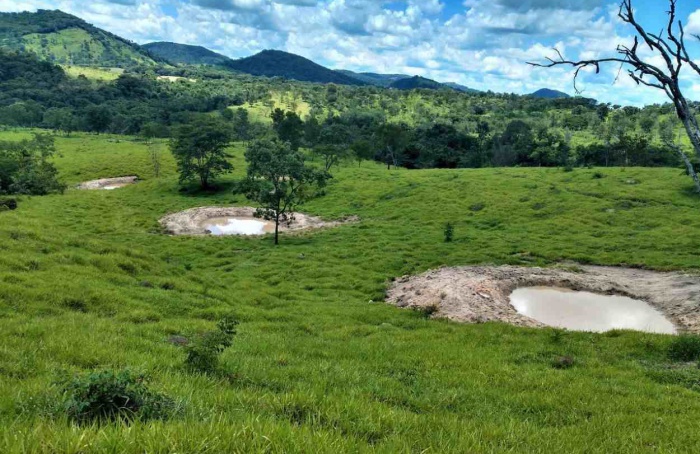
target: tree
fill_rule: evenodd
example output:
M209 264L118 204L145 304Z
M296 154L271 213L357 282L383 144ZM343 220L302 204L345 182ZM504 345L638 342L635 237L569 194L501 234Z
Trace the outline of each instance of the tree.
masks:
M337 123L325 124L318 138L318 145L314 147L313 152L322 158L324 163L324 171L329 172L331 168L339 164L344 159L350 157L350 146L352 139L350 130L347 126Z
M275 232L274 241L275 245L279 244L278 234L280 222L291 224L294 220L293 213L296 207L312 197L317 189L325 186L329 175L325 172L320 172L306 165L303 154L297 150L293 150L289 143L276 139L263 139L252 142L248 147L245 153L245 158L248 165L247 176L238 189L238 192L244 192L248 198L257 202L260 206L256 211L256 216L275 222Z
M377 137L381 150L381 155L383 160L387 165L387 169L390 170L392 165L399 167L401 160L401 156L410 142L410 134L407 127L403 124L385 123L378 128Z
M236 139L242 141L247 142L250 138L250 123L248 110L242 108L238 108L234 113L233 119L234 123L234 134Z
M53 136L46 134L35 134L31 140L25 140L17 142L0 142L0 193L35 195L44 195L54 192L61 192L65 191L65 185L58 181L58 172L54 165L49 161L55 152L54 140Z
M354 156L358 163L358 167L360 167L363 161L373 159L374 155L374 150L372 144L369 140L363 139L359 139L352 144L351 149Z
M233 167L228 160L230 156L225 152L231 141L229 129L219 121L205 117L198 117L193 122L182 126L176 130L174 138L170 141L170 149L176 160L178 171L180 175L180 184L193 180L198 179L202 189L209 189L211 180L220 174L232 172Z
M685 41L685 30L681 20L676 21L676 0L669 0L668 21L664 30L657 34L647 30L636 18L631 0L623 0L619 8L618 16L623 22L632 26L635 32L634 40L631 46L618 44L616 51L619 56L587 60L566 60L557 49L557 59L549 59L549 64L531 63L531 65L540 67L571 66L575 68L574 79L574 88L580 92L576 86L577 77L582 70L593 67L598 74L603 63L615 63L627 69L627 73L637 84L662 90L673 103L677 116L681 121L697 157L700 158L700 126L690 103L682 92L680 75L683 68L688 67L695 75L700 76L700 65L690 57ZM693 179L697 192L700 193L700 182L690 158L681 148L673 144L668 144L674 149L685 164L689 174ZM648 47L650 52L661 60L663 64L650 63L651 59L645 57L639 48L640 44ZM700 39L700 35L694 37Z
M304 124L300 117L295 112L288 112L284 113L280 109L276 109L272 115L273 123L273 128L277 133L280 140L290 143L293 150L298 150L301 145L304 134Z

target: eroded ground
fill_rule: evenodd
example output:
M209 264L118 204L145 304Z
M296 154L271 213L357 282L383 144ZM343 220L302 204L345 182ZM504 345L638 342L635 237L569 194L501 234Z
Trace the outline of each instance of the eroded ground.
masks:
M678 327L679 331L700 333L700 276L676 272L666 273L627 268L585 266L566 268L533 268L509 266L494 267L486 266L470 266L438 269L416 276L405 276L395 281L388 291L387 302L398 306L428 311L433 316L468 323L480 323L490 321L501 321L521 326L544 327L542 323L518 313L510 303L510 294L515 288L537 286L560 287L603 294L615 294L645 301L658 310Z

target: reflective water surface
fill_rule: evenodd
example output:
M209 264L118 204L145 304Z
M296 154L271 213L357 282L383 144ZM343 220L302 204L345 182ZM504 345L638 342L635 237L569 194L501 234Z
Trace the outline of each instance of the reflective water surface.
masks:
M620 296L601 295L587 292L580 292L562 288L544 287L517 288L510 296L511 303L519 313L551 326L580 331L604 332L613 329L628 329L655 333L676 334L676 329L672 323L646 302Z
M274 223L260 219L255 218L235 217L223 217L219 218L210 218L199 224L213 235L221 236L222 235L262 235L274 232Z

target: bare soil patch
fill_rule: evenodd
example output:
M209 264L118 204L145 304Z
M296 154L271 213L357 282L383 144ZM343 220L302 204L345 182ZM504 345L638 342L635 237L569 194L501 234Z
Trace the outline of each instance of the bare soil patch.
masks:
M469 266L437 269L417 276L405 276L396 280L388 290L387 302L400 307L424 310L433 316L466 323L481 323L491 321L500 321L520 326L535 327L545 327L542 323L518 313L510 303L510 295L515 288L540 286L559 287L607 295L619 295L645 301L674 323L680 332L700 333L700 276L677 272L658 272L636 269L613 267L579 266L571 269L559 268L533 268L509 266L494 267L488 266Z
M167 233L174 235L206 235L210 233L203 225L210 219L232 218L249 219L254 218L256 209L252 207L198 207L167 215L159 221ZM325 221L321 218L300 213L293 213L288 221L280 224L280 232L290 232L331 227L358 220L355 216L338 221Z
M126 176L124 177L108 178L89 181L80 184L77 188L83 190L107 190L120 188L128 185L135 184L138 180L138 176Z

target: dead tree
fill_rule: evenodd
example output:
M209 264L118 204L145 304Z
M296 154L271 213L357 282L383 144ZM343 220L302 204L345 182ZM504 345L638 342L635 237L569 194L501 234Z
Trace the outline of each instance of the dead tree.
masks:
M682 123L698 158L700 158L700 129L698 122L688 101L682 92L679 79L682 68L688 67L700 77L700 66L690 58L686 48L684 27L681 20L676 19L676 0L669 0L668 22L664 30L657 34L649 32L636 20L632 6L632 0L623 0L620 6L618 16L624 22L634 27L636 34L631 48L621 44L617 46L617 56L613 57L578 61L566 60L556 48L557 59L547 58L548 63L528 63L533 66L548 68L558 66L571 66L575 68L574 79L574 89L579 93L576 81L580 72L586 68L594 68L596 73L599 74L601 64L610 63L620 64L621 69L626 69L628 74L637 84L662 90L673 103L677 116ZM664 64L657 66L642 60L638 53L640 44L648 46L651 51L662 57ZM700 181L688 156L678 147L671 147L679 154L695 184L696 189L700 194ZM700 40L700 36L693 35L696 39Z

